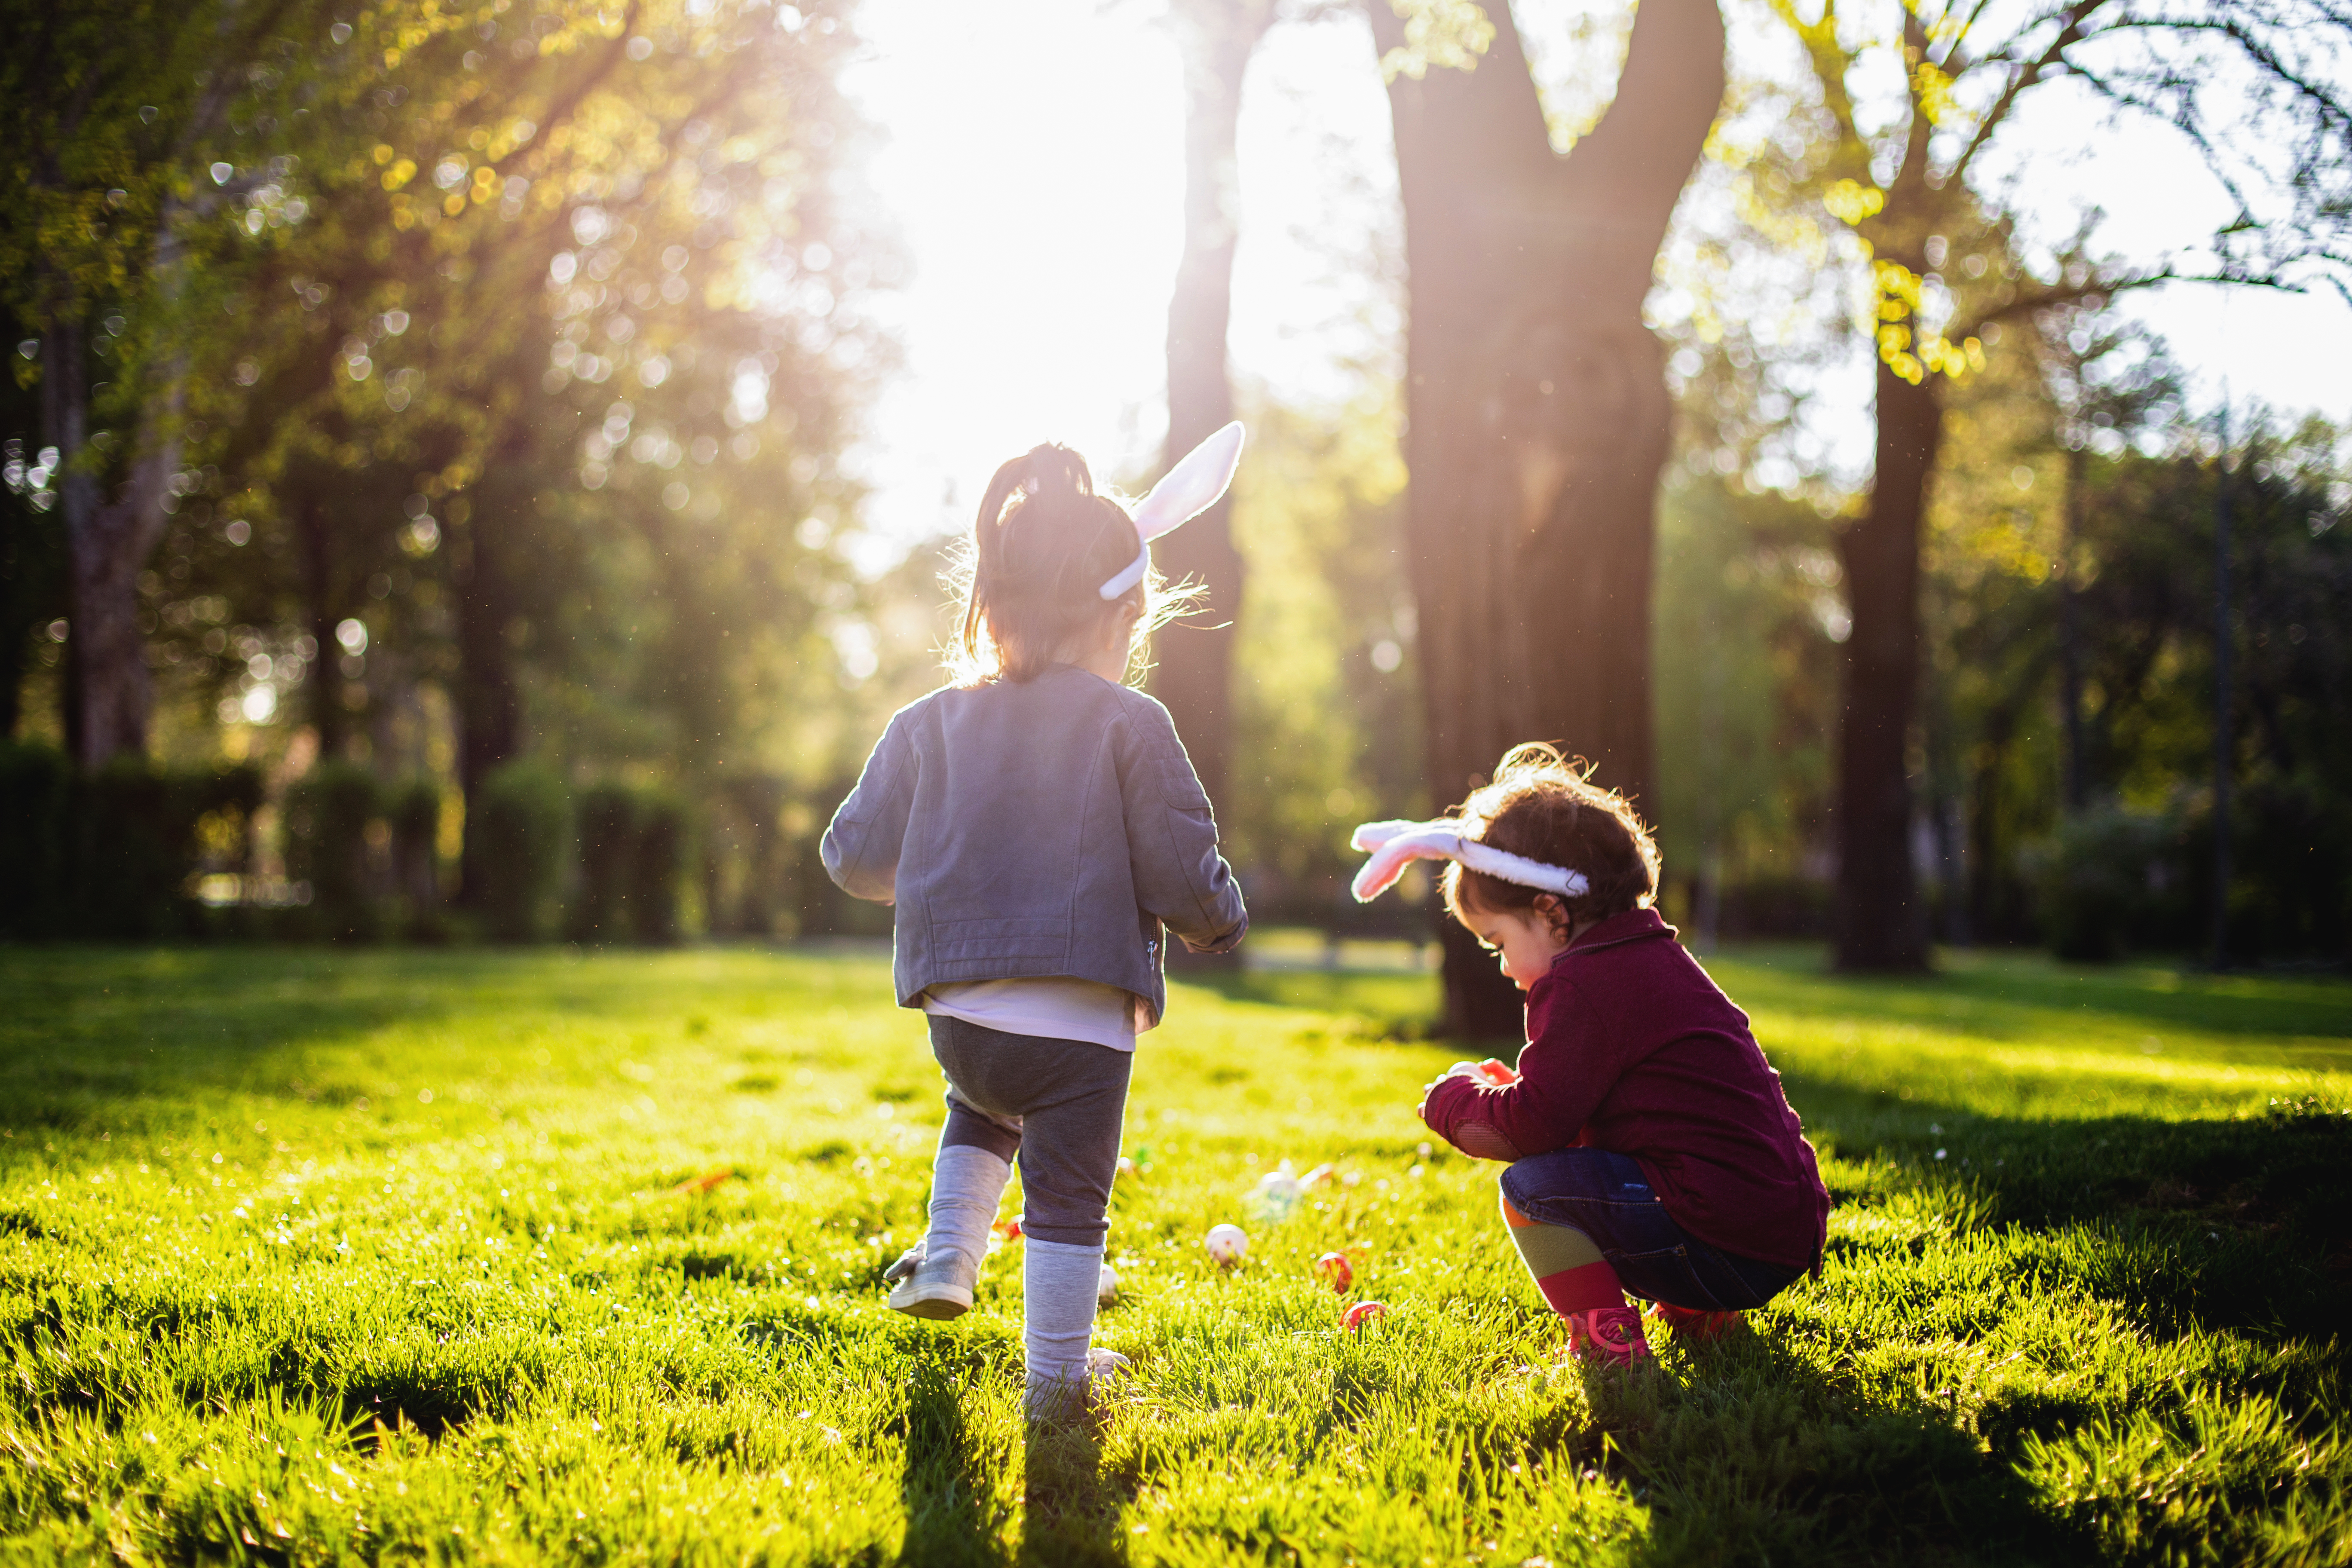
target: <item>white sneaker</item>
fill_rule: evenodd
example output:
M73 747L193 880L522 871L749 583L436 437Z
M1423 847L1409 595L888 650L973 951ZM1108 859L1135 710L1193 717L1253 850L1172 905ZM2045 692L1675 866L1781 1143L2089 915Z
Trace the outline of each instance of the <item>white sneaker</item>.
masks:
M958 1251L945 1252L936 1263L926 1260L924 1242L917 1242L886 1270L885 1279L893 1285L887 1302L890 1309L920 1319L944 1321L960 1316L971 1307L978 1267Z

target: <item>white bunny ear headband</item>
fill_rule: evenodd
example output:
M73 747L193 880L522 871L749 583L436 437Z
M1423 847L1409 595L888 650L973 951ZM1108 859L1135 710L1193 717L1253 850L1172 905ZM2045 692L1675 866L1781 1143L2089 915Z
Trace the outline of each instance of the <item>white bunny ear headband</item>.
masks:
M1397 881L1408 864L1416 859L1451 859L1484 875L1571 899L1587 893L1591 884L1581 872L1533 860L1482 843L1463 834L1460 820L1439 819L1426 822L1391 821L1362 824L1354 830L1350 847L1371 855L1351 883L1355 900L1366 903Z
M1129 566L1102 584L1098 592L1104 600L1116 600L1140 583L1150 566L1150 543L1208 510L1224 494L1235 472L1244 436L1244 426L1237 420L1216 431L1174 465L1137 507L1134 519L1141 542L1138 555Z

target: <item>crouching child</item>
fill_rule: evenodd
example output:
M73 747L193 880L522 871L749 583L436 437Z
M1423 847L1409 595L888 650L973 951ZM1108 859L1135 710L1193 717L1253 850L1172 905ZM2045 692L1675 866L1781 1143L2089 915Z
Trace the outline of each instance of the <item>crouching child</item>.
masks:
M1358 829L1356 847L1375 851L1356 881L1359 899L1373 897L1415 858L1443 858L1445 905L1526 994L1527 1041L1515 1069L1497 1062L1456 1064L1429 1086L1418 1110L1431 1130L1467 1155L1502 1163L1500 1215L1540 1294L1569 1326L1571 1345L1583 1356L1626 1364L1650 1356L1642 1314L1626 1295L1654 1302L1654 1317L1678 1335L1715 1337L1820 1264L1830 1203L1811 1148L1744 1015L1714 983L1654 908L1659 853L1629 802L1593 785L1549 745L1517 747L1455 816L1424 824L1378 823Z

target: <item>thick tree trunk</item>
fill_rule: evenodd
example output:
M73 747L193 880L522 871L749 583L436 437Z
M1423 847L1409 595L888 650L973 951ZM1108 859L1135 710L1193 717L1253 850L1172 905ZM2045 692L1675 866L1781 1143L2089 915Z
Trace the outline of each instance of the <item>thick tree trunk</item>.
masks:
M1238 237L1239 203L1236 133L1244 79L1250 56L1272 18L1268 0L1187 0L1174 8L1173 19L1183 53L1187 95L1185 243L1170 310L1167 343L1170 423L1162 468L1171 464L1234 416L1227 356L1233 268ZM1171 578L1196 578L1209 590L1202 613L1160 636L1151 688L1168 708L1212 801L1223 800L1230 772L1233 645L1243 587L1243 561L1232 540L1229 497L1155 547L1157 563Z
M164 531L166 483L178 466L179 377L174 373L143 417L128 478L109 501L90 448L85 331L79 319L62 312L41 339L43 417L46 439L58 448L64 467L59 491L66 532L68 610L65 724L70 755L84 770L98 768L119 754L144 754L152 697L139 616L138 577Z
M1852 971L1916 972L1927 966L1926 932L1912 860L1909 748L1918 676L1919 617L1919 540L1927 485L1940 439L1943 412L1932 384L1914 386L1882 362L1876 369L1876 467L1869 511L1838 536L1853 620L1843 658L1839 773L1839 867L1834 925L1837 967Z
M1614 101L1600 123L1564 157L1555 153L1507 5L1486 5L1496 37L1473 72L1432 68L1419 81L1401 74L1391 86L1411 282L1407 401L1408 552L1417 598L1433 803L1458 802L1516 742L1552 740L1597 764L1596 780L1648 804L1654 764L1648 641L1656 485L1668 452L1672 416L1660 345L1640 319L1659 244L1721 100L1723 27L1713 0L1650 0L1639 9ZM1449 930L1444 952L1449 1028L1468 1036L1506 1036L1519 1028L1518 1000L1489 958ZM1381 51L1402 45L1402 26L1385 0L1366 0Z

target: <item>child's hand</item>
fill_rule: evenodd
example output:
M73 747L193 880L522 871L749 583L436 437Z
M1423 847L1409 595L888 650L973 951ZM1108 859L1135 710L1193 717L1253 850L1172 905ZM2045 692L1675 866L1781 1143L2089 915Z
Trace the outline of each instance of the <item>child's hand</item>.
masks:
M1479 1081L1478 1064L1458 1060L1425 1085L1420 1101L1415 1105L1414 1115L1426 1121L1428 1098L1440 1085L1454 1078L1465 1077Z
M1483 1088L1500 1088L1517 1082L1519 1076L1513 1068L1491 1057L1483 1062L1457 1061L1426 1085L1421 1101L1415 1108L1415 1114L1426 1120L1426 1107L1429 1096L1442 1084L1453 1079L1465 1079Z
M1496 1058L1491 1058L1480 1062L1456 1061L1425 1088L1424 1094L1447 1079L1465 1077L1481 1087L1506 1087L1518 1080L1519 1075L1514 1068Z

